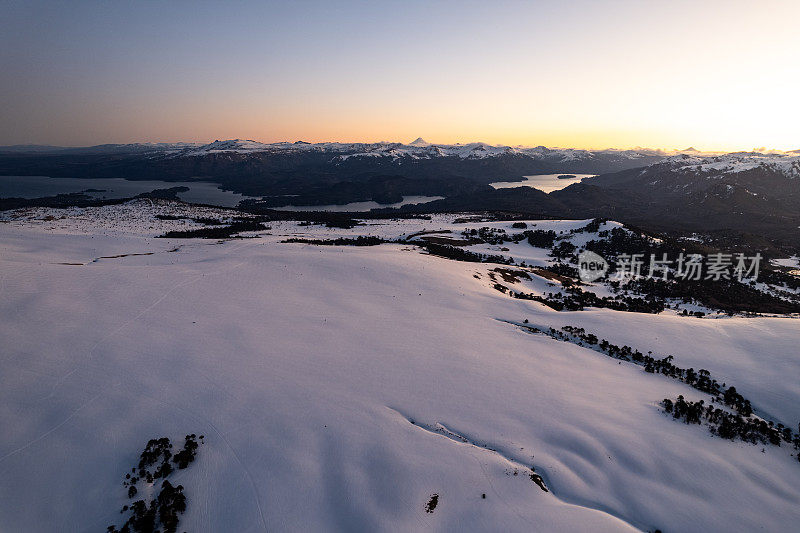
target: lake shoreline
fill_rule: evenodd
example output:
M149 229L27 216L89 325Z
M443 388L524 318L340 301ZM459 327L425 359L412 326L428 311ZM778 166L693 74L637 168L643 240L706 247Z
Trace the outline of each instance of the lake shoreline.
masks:
M490 186L496 189L522 187L528 187L535 188L543 192L548 193L565 188L574 183L578 183L586 178L595 176L595 174L560 174L546 174L523 176L523 179L518 181L507 181L490 183Z

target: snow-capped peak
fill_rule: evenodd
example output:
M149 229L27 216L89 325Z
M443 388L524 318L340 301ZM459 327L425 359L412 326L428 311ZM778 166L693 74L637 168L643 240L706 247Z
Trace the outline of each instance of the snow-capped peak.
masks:
M213 142L199 147L191 151L192 155L198 154L218 152L245 152L264 151L269 149L271 145L251 140L234 139L225 141L216 140Z

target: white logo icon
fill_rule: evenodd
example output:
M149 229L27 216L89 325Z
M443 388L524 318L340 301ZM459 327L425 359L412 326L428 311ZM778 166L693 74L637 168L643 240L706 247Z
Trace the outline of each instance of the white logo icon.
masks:
M592 282L604 276L608 269L608 264L604 258L597 254L591 251L584 251L579 254L578 259L579 274L580 278L583 282Z

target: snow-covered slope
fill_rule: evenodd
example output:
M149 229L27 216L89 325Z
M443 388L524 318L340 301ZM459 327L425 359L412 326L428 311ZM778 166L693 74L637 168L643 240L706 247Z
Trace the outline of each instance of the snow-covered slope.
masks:
M225 212L140 202L123 206L68 211L34 210L9 216L0 225L0 339L0 531L97 531L121 522L119 509L128 502L120 481L150 437L205 434L196 464L174 476L186 489L188 507L180 531L652 531L793 531L800 517L800 465L790 449L756 446L714 438L701 426L682 424L663 414L657 404L665 397L702 398L698 390L581 347L525 332L504 320L544 326L579 325L616 343L675 356L676 365L702 367L742 387L758 406L794 424L800 397L797 320L786 318L687 319L668 314L644 315L603 310L559 314L535 302L513 299L491 288L489 272L498 265L448 261L403 244L345 247L280 243L288 237L393 236L440 230L457 234L471 226L444 216L426 220L373 221L346 231L279 221L257 238L227 241L154 239L166 229L187 227L187 220L157 220L154 215L223 217ZM548 493L530 479L531 466L543 477ZM566 230L579 224L574 221L539 222ZM424 510L433 493L440 497L433 514Z

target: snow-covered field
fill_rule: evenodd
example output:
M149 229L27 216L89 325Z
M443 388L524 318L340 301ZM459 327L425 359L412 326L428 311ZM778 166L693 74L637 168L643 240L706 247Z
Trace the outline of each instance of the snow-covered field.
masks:
M194 226L185 220L157 220L154 214L226 217L233 213L171 204L138 202L121 206L66 210L37 209L0 216L0 531L100 531L123 520L119 510L128 501L121 481L149 439L166 435L175 441L190 433L206 435L196 463L172 476L186 487L188 506L179 531L734 531L793 531L800 520L800 464L789 446L767 448L716 438L703 426L683 424L662 413L658 402L681 394L693 401L707 396L683 384L582 347L527 333L507 322L527 321L541 327L576 325L618 344L675 356L675 365L706 368L751 399L756 409L794 428L800 418L800 322L790 317L703 319L597 310L558 313L536 302L514 299L492 288L489 272L498 265L458 262L425 254L417 247L400 244L360 247L280 243L288 237L396 236L450 228L455 239L463 229L512 223L452 223L454 219L375 221L347 230L280 222L253 238L222 241L154 238L165 231ZM535 227L567 232L586 221L546 221ZM519 242L518 258L545 261L539 250ZM530 479L531 466L545 481L548 493ZM424 509L433 493L440 495L433 514Z

